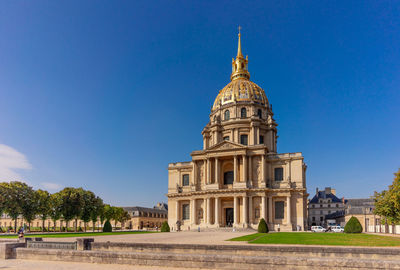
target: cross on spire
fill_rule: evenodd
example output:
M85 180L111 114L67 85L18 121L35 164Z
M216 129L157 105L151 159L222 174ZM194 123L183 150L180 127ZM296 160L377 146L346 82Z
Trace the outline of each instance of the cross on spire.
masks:
M242 28L239 24L238 29L239 34L240 36L240 31Z

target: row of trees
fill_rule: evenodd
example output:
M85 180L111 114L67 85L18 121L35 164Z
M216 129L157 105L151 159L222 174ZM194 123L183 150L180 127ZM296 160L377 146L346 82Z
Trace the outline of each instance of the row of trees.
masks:
M81 188L74 188L68 187L56 193L51 194L45 190L36 190L24 183L16 181L14 182L4 182L0 183L0 214L6 213L14 222L14 228L17 232L17 218L21 216L28 224L29 229L32 221L36 218L42 219L42 231L44 227L45 220L50 219L53 221L54 229L57 221L63 219L66 223L68 229L70 221L75 220L75 231L77 231L77 224L79 219L83 221L85 229L88 222L92 221L94 225L100 219L101 225L107 220L109 221L114 220L116 226L117 221L123 223L131 218L129 214L120 207L114 207L103 203L103 200L92 192Z
M390 185L388 189L381 192L375 192L374 197L375 203L375 207L374 212L375 214L385 218L384 223L388 225L389 224L394 225L400 223L400 168L399 171L393 175L395 175L392 185Z

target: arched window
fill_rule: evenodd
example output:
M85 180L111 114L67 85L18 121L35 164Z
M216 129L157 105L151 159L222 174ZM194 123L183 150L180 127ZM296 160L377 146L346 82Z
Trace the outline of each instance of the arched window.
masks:
M262 118L262 110L260 109L258 109L257 114L260 119Z
M247 112L246 108L241 108L241 118L246 118L247 116Z
M224 120L229 120L230 118L230 114L229 110L226 110L224 114Z

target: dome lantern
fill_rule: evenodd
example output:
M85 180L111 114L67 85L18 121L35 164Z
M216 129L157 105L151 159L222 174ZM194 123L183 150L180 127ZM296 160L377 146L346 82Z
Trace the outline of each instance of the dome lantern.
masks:
M232 68L231 81L235 80L236 79L240 79L240 78L249 80L250 79L250 75L248 71L248 56L244 57L241 50L241 35L240 31L241 27L239 25L238 42L238 49L236 59L232 59Z

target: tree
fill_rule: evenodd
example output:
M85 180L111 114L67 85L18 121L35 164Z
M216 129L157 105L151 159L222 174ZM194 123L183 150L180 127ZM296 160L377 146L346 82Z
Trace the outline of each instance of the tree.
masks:
M84 190L81 188L78 189L74 188L68 187L66 188L65 188L59 192L61 201L61 212L63 217L66 222L66 227L68 231L69 223L69 222L74 219L77 221L77 218L80 217L83 204L82 191ZM77 231L77 222L75 222L75 231Z
M84 222L85 231L86 233L86 225L91 219L91 215L95 210L95 203L96 197L94 193L90 191L84 190L83 191L82 198L83 202L82 209L80 217Z
M45 224L45 220L49 217L51 208L50 205L50 201L51 197L49 192L44 190L39 189L39 190L36 191L37 204L38 208L38 214L39 214L42 221L42 231L44 231Z
M36 218L36 216L38 213L38 199L37 194L33 189L33 188L25 184L20 187L19 191L21 199L21 213L24 218L28 223L29 232L30 230L32 221Z
M104 205L102 200L100 197L96 197L94 201L93 202L93 210L90 215L90 218L93 224L93 233L95 230L95 225L99 217L100 217L101 220L101 216L104 211ZM101 225L103 225L103 221L101 221Z
M118 218L118 220L121 224L121 228L122 230L125 226L125 222L131 219L131 217L127 211L123 210L123 208L119 208L122 209L122 213Z
M52 193L49 199L49 217L52 219L54 227L54 231L55 231L56 221L60 219L62 214L61 209L62 201L60 193L54 193L53 195Z
M346 224L344 228L344 232L347 233L361 233L363 230L362 226L359 221L356 217L352 216L348 222Z
M105 224L104 222L103 232L112 232L112 228L111 224L109 220L106 220Z
M104 217L107 222L108 219L108 221L112 220L115 215L114 216L115 207L109 206L111 205L106 204L104 208Z
M385 218L385 224L390 223L394 227L395 224L400 222L400 168L399 171L393 175L395 175L392 185L390 185L388 189L381 192L375 192L373 197L375 202L375 207L374 212L375 214Z
M170 228L168 222L166 221L165 220L162 224L161 228L161 232L170 232Z
M14 222L14 231L17 232L17 220L19 215L22 215L22 208L24 204L24 199L25 199L22 195L24 190L29 187L24 183L15 181L9 183L5 182L0 184L0 191L4 209L5 211L11 218Z
M258 228L258 232L261 233L267 233L269 232L268 227L264 219L265 218L261 218L259 222Z

